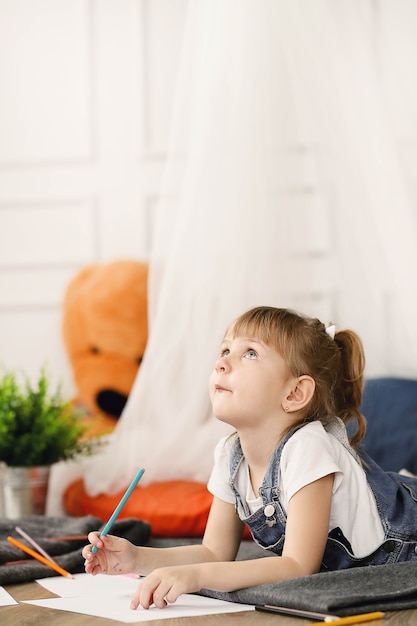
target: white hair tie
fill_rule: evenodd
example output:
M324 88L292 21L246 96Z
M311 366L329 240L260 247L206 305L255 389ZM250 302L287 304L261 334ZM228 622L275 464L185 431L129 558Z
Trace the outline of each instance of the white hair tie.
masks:
M331 324L325 329L327 334L334 340L336 331L336 326L335 324Z

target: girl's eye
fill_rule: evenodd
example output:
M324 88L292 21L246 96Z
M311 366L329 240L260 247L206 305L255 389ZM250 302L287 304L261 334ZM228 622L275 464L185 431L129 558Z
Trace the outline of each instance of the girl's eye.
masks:
M258 356L256 351L252 349L249 349L245 354L245 358L252 359L257 359L257 355Z
M230 350L228 349L223 349L220 354L221 354L221 357L224 357L229 355L230 354Z

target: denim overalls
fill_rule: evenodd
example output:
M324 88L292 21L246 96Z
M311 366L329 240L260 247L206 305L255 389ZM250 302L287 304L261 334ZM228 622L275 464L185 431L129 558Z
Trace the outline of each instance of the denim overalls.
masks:
M345 538L340 528L334 529L329 533L320 571L343 569L358 566L384 564L405 561L417 560L417 479L408 477L392 472L384 472L366 453L361 453L367 478L376 500L378 510L385 534L384 542L373 553L361 558L356 558L353 554L349 541ZM235 487L234 482L243 454L238 436L233 444L230 459L230 483L236 498L236 510L240 518L249 528L256 543L263 548L271 550L278 555L282 553L285 536L286 516L279 500L280 491L278 481L280 460L284 445L297 429L286 436L272 454L259 494L262 498L263 504L259 510L251 514L245 501Z

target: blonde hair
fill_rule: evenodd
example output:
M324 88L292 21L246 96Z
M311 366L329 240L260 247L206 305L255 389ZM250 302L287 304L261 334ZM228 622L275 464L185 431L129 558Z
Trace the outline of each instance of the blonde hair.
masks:
M261 306L247 311L235 320L228 332L234 336L251 336L274 348L283 358L291 374L296 377L303 375L310 375L316 381L314 394L300 423L319 420L325 423L337 416L346 424L351 420L356 418L357 428L349 442L356 448L366 433L366 421L360 410L364 380L365 358L363 345L358 335L350 330L337 331L333 339L326 331L326 327L320 320L306 316L289 309Z

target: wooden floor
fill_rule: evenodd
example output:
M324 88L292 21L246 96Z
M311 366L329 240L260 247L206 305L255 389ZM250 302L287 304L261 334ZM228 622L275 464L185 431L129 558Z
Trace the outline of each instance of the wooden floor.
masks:
M122 622L112 620L18 603L20 604L0 608L0 626L27 626L38 623L42 626L109 626L118 624L120 626ZM263 613L255 611L223 614L175 619L167 619L136 623L151 626L197 626L306 626L312 622L308 620L280 615ZM9 585L5 587L16 601L38 599L55 596L35 582L16 585ZM417 626L417 609L387 613L382 620L367 622L371 626Z

